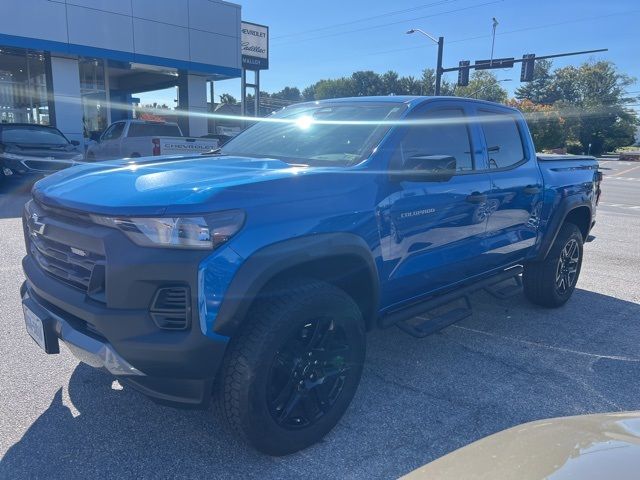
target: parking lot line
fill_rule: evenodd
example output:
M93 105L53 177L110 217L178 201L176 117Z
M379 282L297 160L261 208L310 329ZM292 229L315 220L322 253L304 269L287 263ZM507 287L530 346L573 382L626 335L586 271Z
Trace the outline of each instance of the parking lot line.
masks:
M618 172L610 176L614 177L619 176L620 176L626 173L633 171L637 169L640 169L640 165L638 165L629 169Z

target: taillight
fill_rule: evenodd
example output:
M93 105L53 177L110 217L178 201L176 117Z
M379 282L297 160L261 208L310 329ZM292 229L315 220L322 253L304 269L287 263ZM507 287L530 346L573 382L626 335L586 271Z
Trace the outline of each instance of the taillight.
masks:
M161 153L160 144L160 140L159 138L155 138L153 139L152 140L153 147L152 150L152 155L155 156L159 156Z

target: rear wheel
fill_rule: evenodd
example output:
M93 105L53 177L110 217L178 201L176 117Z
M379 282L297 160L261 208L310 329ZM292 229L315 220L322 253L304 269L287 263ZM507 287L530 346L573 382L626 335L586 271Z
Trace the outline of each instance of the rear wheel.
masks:
M583 254L583 240L581 232L575 224L567 223L562 226L546 259L541 262L533 262L525 265L523 276L524 293L531 302L546 307L558 307L564 304L571 296L576 286L581 269Z
M231 346L222 371L220 399L223 415L236 431L257 449L270 455L284 455L303 449L319 440L334 427L349 405L356 391L361 375L365 354L365 339L364 324L359 308L345 292L327 283L312 280L302 281L282 283L269 297L259 301L252 309L246 326L235 343Z

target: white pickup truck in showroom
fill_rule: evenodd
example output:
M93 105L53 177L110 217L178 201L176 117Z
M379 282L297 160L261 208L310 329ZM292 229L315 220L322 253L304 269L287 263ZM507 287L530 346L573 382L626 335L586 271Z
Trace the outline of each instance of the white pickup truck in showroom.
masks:
M88 161L122 158L133 158L151 156L191 154L208 152L218 147L218 140L214 139L185 137L177 123L137 120L125 120L112 123L104 132L96 143L90 146L87 150L86 157Z

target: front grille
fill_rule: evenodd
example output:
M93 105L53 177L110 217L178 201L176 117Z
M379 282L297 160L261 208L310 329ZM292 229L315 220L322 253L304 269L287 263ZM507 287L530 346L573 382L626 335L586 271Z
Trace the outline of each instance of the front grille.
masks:
M100 255L95 254L71 247L57 242L37 233L32 229L30 239L30 252L33 256L41 268L48 273L69 284L86 292L90 289L92 276L94 269L97 264L104 264L104 257Z
M25 221L28 252L43 271L59 280L80 290L100 300L104 293L105 259L103 255L80 248L76 248L47 236L47 229L51 226L46 223L48 218L41 218L35 213L26 215Z
M34 170L43 171L55 171L63 169L70 167L72 163L68 161L56 161L34 160L25 160L23 163L29 168Z

